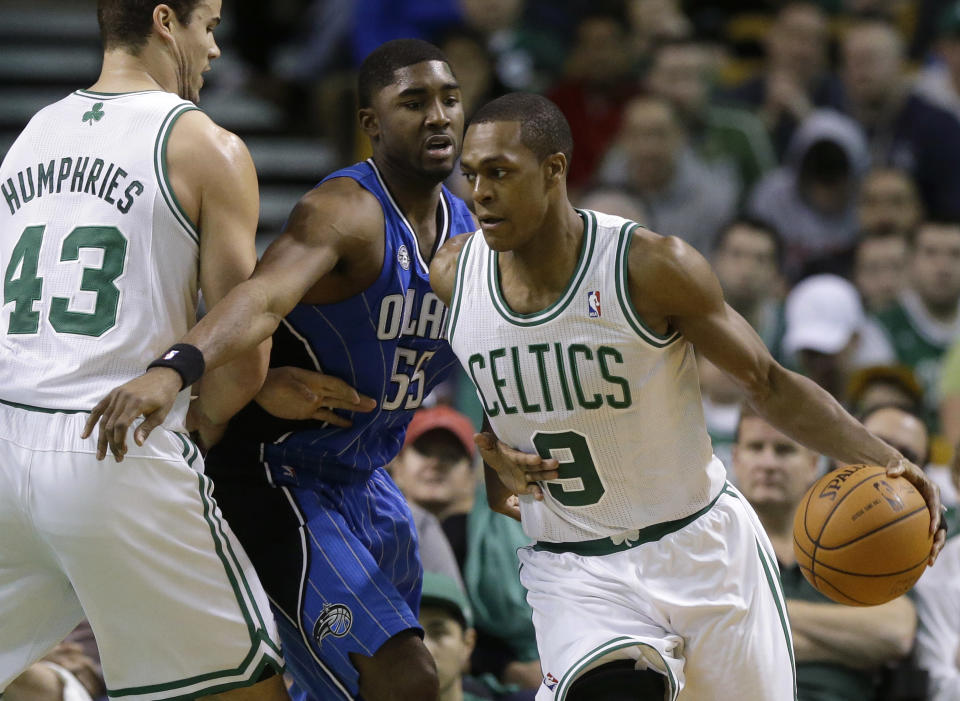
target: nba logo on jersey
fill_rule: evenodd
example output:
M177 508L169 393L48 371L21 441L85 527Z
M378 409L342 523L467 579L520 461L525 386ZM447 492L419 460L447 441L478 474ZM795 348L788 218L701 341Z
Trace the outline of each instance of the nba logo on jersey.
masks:
M553 675L554 674L549 673L544 676L543 684L551 691L553 691L560 681Z
M588 312L590 318L597 318L601 316L600 295L599 290L587 292Z
M403 270L408 270L410 266L410 258L409 253L405 245L401 244L398 249L397 254L397 259L399 263Z

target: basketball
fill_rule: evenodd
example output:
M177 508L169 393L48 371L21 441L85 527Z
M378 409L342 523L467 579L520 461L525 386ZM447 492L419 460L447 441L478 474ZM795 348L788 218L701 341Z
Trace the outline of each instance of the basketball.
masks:
M913 485L902 477L889 478L883 466L849 465L826 474L811 486L801 502L794 519L794 553L803 574L813 587L835 602L857 606L879 605L900 596L912 587L924 571L932 544L929 512L923 497Z

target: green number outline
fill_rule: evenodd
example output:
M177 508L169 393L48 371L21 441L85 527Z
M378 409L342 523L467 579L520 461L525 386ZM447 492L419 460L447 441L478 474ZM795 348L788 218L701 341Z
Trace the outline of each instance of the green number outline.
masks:
M565 506L574 507L590 506L600 501L606 490L597 470L586 436L576 431L569 430L560 432L539 431L533 435L532 443L540 456L545 459L556 457L552 452L567 448L573 457L572 461L560 462L558 480L581 479L582 489L568 489L560 483L551 481L546 483L549 492L557 501Z
M10 315L7 334L36 334L39 328L40 312L33 309L34 302L41 299L42 294L43 278L37 276L39 257L45 225L28 226L21 235L14 247L4 277L4 305L15 301L15 306ZM20 275L17 279L12 278L22 260Z
M98 293L94 312L78 312L69 310L70 299L62 297L52 297L49 319L56 332L99 337L115 325L121 290L113 283L124 271L126 259L127 240L115 226L83 226L75 228L64 240L61 249L60 262L78 261L80 248L99 248L104 252L101 268L83 267L80 290Z
M123 274L126 264L127 239L115 226L81 226L73 229L61 243L60 262L78 261L80 249L100 248L103 252L103 261L99 267L84 267L79 290L97 293L96 303L93 312L78 312L69 310L70 299L65 297L52 297L48 319L56 332L99 337L115 325L120 298L120 289L113 283ZM33 309L33 303L42 298L43 278L38 276L38 263L46 227L41 225L27 227L14 247L4 277L4 304L15 302L8 326L7 334L36 334L39 330L40 312ZM20 269L19 278L13 278L18 265Z

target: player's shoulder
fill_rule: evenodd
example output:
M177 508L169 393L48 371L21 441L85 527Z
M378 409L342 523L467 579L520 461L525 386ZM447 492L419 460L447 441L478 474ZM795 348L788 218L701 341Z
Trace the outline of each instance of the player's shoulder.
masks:
M458 261L464 247L476 236L481 235L477 232L468 232L451 238L442 245L435 255L430 264L430 281L433 292L448 305L452 297Z
M302 196L299 202L307 208L329 214L338 213L355 218L358 223L371 221L378 222L381 229L384 218L383 206L376 195L354 178L344 175L325 180Z
M714 297L720 298L719 289L714 275L707 260L691 245L677 236L663 235L639 226L631 232L627 265L629 285L635 300L642 299L654 310L667 314L686 314L692 310L713 308L715 304Z
M198 165L203 165L202 159L230 160L239 157L249 157L248 148L239 136L219 125L203 111L198 109L188 109L179 116L171 131L168 149L184 150L193 154Z
M655 277L681 275L699 272L699 268L708 265L703 256L684 240L676 236L660 234L649 229L639 226L630 231L629 254L629 264L631 273L636 272Z
M295 206L288 223L288 231L299 230L300 235L308 236L319 235L324 238L332 234L343 243L353 243L363 247L365 242L381 241L384 233L385 219L383 208L379 200L356 180L349 177L335 177L324 181L316 187L303 194Z

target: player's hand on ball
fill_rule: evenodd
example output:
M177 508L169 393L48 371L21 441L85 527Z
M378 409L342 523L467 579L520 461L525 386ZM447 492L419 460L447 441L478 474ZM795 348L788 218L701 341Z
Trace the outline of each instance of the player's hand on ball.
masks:
M266 380L254 400L271 415L282 419L301 420L313 419L346 428L353 424L349 419L335 413L332 409L342 409L358 412L370 412L376 407L376 400L360 394L346 382L334 376L295 367L270 368Z
M939 487L931 481L921 468L904 458L900 457L891 459L886 466L888 476L893 477L902 476L917 488L927 504L930 514L930 532L934 536L928 563L932 567L946 541L946 531L941 526L942 507Z
M537 454L526 453L516 450L505 444L490 432L475 433L474 440L485 463L496 471L502 483L515 495L530 494L536 499L542 501L544 497L543 492L538 482L559 479L559 462L554 458L545 459Z
M99 431L97 445L97 460L104 459L109 448L117 462L121 462L127 450L126 438L128 429L139 416L145 416L145 421L135 430L134 441L141 446L152 430L163 422L173 405L183 383L178 371L165 367L155 367L138 377L114 389L93 408L81 434L84 439L90 436L99 420Z

